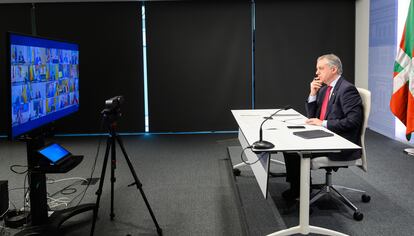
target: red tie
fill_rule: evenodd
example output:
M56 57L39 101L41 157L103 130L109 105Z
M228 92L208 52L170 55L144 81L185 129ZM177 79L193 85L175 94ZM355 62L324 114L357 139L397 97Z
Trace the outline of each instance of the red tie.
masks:
M326 90L325 96L323 101L320 115L319 119L322 120L326 119L325 118L327 107L330 95L330 92L332 88L331 86L328 86Z

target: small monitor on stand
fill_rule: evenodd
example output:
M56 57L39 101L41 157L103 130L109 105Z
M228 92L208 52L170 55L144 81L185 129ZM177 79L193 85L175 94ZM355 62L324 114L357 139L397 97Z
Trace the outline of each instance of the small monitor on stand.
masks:
M67 150L60 145L56 143L52 143L42 148L38 151L42 156L49 160L52 165L58 165L66 161L72 154Z

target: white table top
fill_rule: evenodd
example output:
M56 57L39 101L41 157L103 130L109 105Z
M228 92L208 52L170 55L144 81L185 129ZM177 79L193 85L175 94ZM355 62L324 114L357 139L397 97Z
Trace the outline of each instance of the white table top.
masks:
M275 147L265 151L300 151L319 152L336 151L350 149L360 149L362 148L323 127L305 124L306 117L302 115L293 109L288 109L290 110L281 111L263 124L263 140L269 141L275 145ZM249 145L252 145L254 142L259 140L259 132L260 124L264 121L264 117L269 116L279 109L257 109L255 110L231 110L239 126ZM305 139L295 135L292 132L310 130L314 130L319 129L334 134L334 136L311 139ZM288 129L288 125L301 125L305 126L305 129Z

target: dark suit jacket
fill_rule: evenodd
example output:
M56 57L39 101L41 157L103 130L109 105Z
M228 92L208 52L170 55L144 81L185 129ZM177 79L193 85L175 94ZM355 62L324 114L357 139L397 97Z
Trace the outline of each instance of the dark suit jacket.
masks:
M347 81L341 75L335 86L328 104L326 113L327 127L330 130L352 142L358 145L361 145L360 140L361 131L363 120L362 100L355 86ZM323 86L318 92L316 101L311 103L306 102L306 107L308 118L319 118L321 108L325 93L327 89L327 86ZM334 160L354 160L361 157L361 150L343 151L340 153L333 153L328 155L329 159ZM325 144L329 146L329 143Z

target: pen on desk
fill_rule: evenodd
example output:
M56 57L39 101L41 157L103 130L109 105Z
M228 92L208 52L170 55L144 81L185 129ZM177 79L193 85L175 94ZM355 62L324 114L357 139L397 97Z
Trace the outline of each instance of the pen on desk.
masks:
M277 117L280 116L278 117L285 116L302 116L299 114L288 114L290 113L286 114L282 113L283 114L277 114L273 116Z
M303 117L298 117L300 118L294 118L282 120L282 122L284 122L293 120L304 119Z

